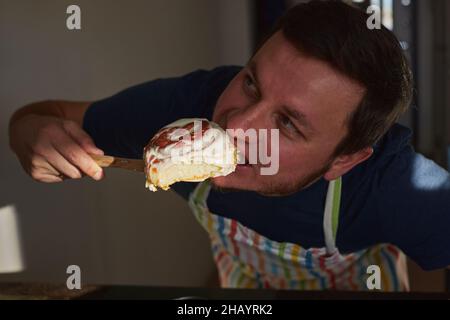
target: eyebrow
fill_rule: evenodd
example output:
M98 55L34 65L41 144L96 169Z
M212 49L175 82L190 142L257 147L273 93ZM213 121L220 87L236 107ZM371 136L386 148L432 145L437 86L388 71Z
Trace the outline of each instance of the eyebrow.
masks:
M316 131L308 119L305 114L299 111L294 108L286 106L283 106L283 110L293 119L299 124L303 127L305 128L312 133ZM248 64L248 67L251 73L258 88L260 88L259 82L258 79L257 67L256 63L252 60L250 60Z

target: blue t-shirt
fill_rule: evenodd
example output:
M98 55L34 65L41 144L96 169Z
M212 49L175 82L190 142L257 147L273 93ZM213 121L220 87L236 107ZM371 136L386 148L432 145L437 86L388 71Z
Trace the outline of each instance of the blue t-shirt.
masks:
M342 253L354 252L381 243L390 243L396 245L426 270L450 266L450 174L430 160L415 152L410 144L411 130L396 123L374 148L374 154L369 160L357 166L343 177L343 183L340 220L338 225L337 246ZM108 154L121 157L142 158L143 148L154 134L163 126L180 118L211 118L217 99L241 67L227 66L208 71L200 70L177 78L159 79L132 87L106 99L93 103L86 112L84 119L84 128L94 140L97 146ZM322 179L306 189L287 197L266 197L253 192L236 192L224 193L212 190L207 202L211 212L233 219L275 241L296 243L305 248L324 247L323 216L327 186L327 182ZM195 183L178 183L173 186L174 190L186 198L195 187Z

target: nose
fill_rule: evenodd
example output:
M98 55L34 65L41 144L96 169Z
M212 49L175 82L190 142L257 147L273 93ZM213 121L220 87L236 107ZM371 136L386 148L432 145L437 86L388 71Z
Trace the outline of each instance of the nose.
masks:
M270 115L268 111L268 106L261 102L249 105L245 107L236 109L228 115L227 124L227 129L241 129L245 131L249 129L268 129L270 126Z
M227 121L227 131L232 137L241 157L238 163L244 163L246 158L252 165L258 163L258 158L259 132L260 129L270 129L271 126L269 105L262 102L259 102L245 107L233 110L228 116Z

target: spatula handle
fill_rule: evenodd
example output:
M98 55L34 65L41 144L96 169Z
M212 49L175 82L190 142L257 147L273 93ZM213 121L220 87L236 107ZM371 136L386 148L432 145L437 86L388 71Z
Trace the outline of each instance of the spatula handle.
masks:
M104 168L109 167L119 168L133 171L144 172L144 160L122 158L105 155L104 156L96 155L90 155L99 166Z

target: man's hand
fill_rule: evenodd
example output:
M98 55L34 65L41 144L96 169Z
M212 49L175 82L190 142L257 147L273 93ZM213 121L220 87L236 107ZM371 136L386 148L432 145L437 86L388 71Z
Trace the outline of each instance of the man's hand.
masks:
M89 155L90 154L103 155L103 151L97 148L92 140L76 121L68 120L55 116L39 115L31 113L23 116L10 124L10 144L12 149L17 155L25 171L35 180L48 183L59 182L65 178L80 179L84 174L89 176L96 180L100 180L103 176L103 171Z

